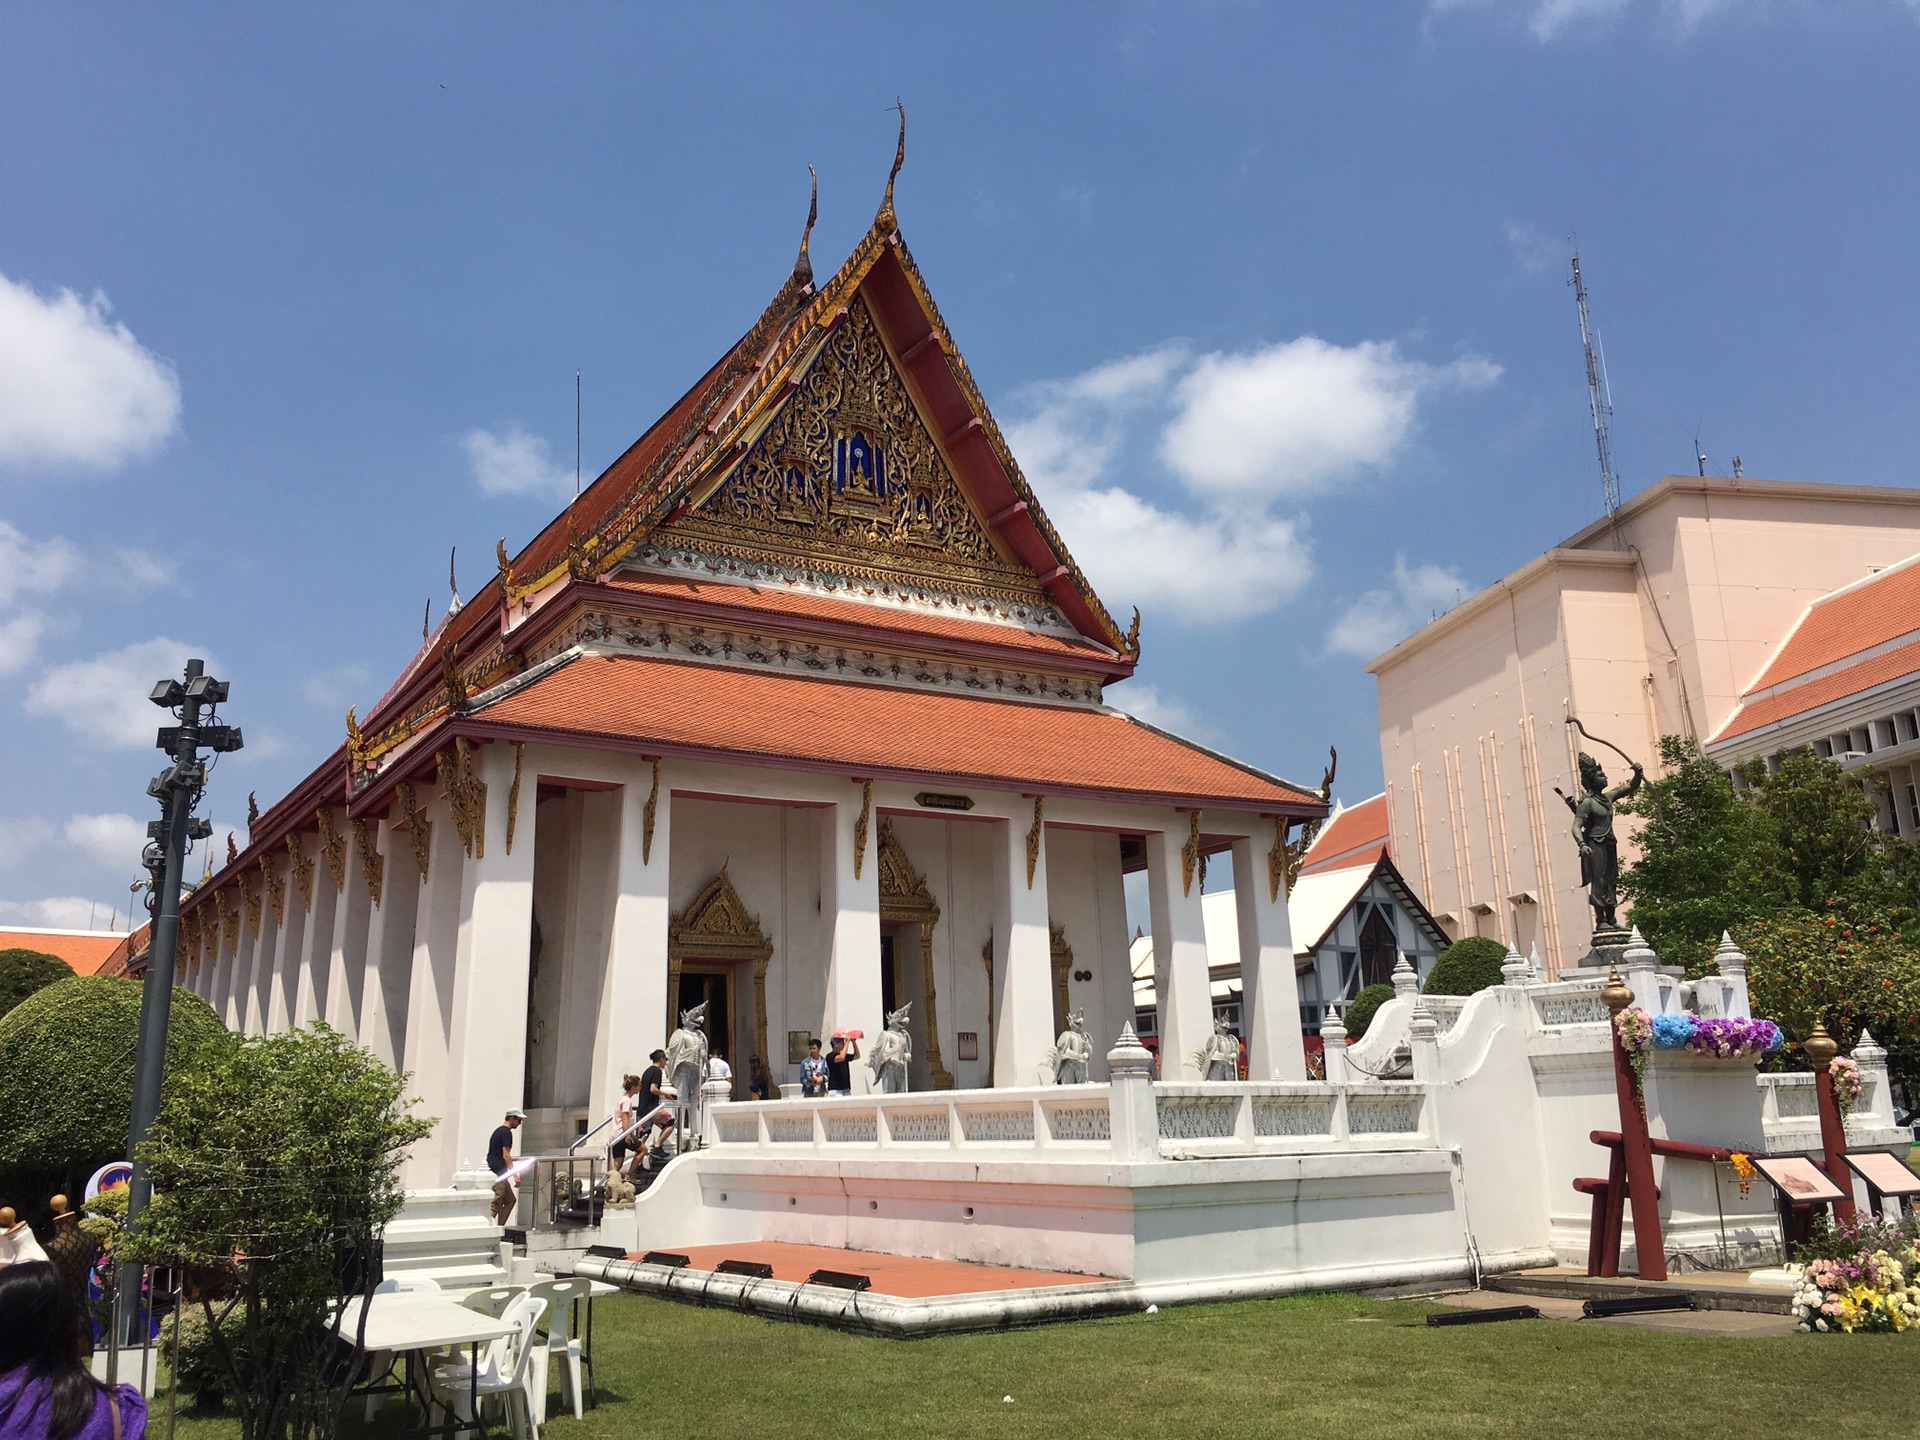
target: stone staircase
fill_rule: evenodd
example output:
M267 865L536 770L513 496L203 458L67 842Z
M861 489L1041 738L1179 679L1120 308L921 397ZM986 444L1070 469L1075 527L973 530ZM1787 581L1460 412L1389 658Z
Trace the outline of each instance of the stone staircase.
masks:
M474 1287L505 1283L508 1273L501 1260L502 1229L490 1219L491 1187L477 1180L448 1188L410 1191L400 1215L388 1225L384 1234L384 1274L389 1275L429 1276L444 1288Z

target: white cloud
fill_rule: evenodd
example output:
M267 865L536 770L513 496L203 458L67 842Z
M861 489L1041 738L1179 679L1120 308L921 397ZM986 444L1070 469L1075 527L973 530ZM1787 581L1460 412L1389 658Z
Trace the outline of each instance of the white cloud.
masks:
M508 495L564 499L572 496L575 478L553 459L547 442L515 423L499 434L477 428L462 435L460 443L467 455L478 487L487 495Z
M10 605L19 597L44 595L65 585L81 568L80 550L64 539L58 537L37 543L7 521L0 520L0 606Z
M1491 10L1522 23L1537 42L1548 43L1574 33L1588 33L1640 11L1665 22L1671 29L1685 36L1711 18L1737 10L1756 14L1772 8L1767 0L1429 0L1430 16L1464 10ZM1904 0L1908 8L1920 8L1920 0Z
M1432 394L1493 384L1500 367L1475 355L1438 367L1404 358L1390 341L1344 347L1307 337L1240 354L1201 354L1175 341L1026 391L1027 414L1006 428L1009 442L1092 581L1114 601L1160 606L1185 620L1238 619L1269 612L1303 587L1314 571L1305 516L1276 509L1359 470L1384 468L1402 453L1416 430L1419 407ZM1160 489L1185 491L1185 503L1149 497L1141 470L1157 470Z
M0 869L8 868L36 854L53 836L53 827L43 819L30 817L18 819L0 818Z
M148 589L172 583L176 575L177 567L175 561L135 548L118 548L113 553L113 562L107 573L111 581L125 589Z
M106 297L97 292L87 301L65 288L49 299L0 274L0 462L107 469L152 450L176 431L181 407L180 385L172 364L143 347L123 324L113 321Z
M0 621L0 676L8 675L24 668L33 661L38 652L38 643L47 626L46 618L37 612L28 611L6 621Z
M1156 686L1134 679L1106 690L1105 698L1108 704L1150 725L1176 734L1191 735L1201 728L1199 719L1188 706L1176 698L1166 695Z
M1520 265L1531 274L1564 266L1571 255L1567 240L1548 236L1533 226L1508 222L1505 228L1507 241Z
M1476 590L1456 572L1433 565L1408 566L1403 557L1396 557L1392 585L1364 593L1341 613L1330 629L1325 643L1328 651L1372 659L1429 622L1435 614L1451 608Z
M112 748L150 748L158 726L169 722L168 713L151 704L147 698L157 680L181 674L186 659L195 654L206 660L209 673L225 673L210 656L182 642L158 636L87 660L55 667L31 686L24 704L29 713L60 719L81 736Z
M1484 388L1499 378L1500 368L1482 357L1468 356L1440 368L1401 358L1394 342L1366 342L1342 348L1310 335L1240 355L1202 355L1175 388L1178 413L1162 435L1161 458L1194 489L1221 489L1268 497L1306 494L1366 469L1382 466L1400 452L1411 433L1421 392L1441 387Z
M83 851L104 868L117 872L137 870L146 841L146 822L121 812L98 815L75 815L66 822L62 832L68 843Z
M305 698L315 706L343 711L357 697L361 697L371 678L371 673L366 666L353 663L313 674L302 687Z
M0 922L48 929L114 929L123 933L130 927L127 917L129 906L125 900L102 902L69 896L29 901L0 901Z

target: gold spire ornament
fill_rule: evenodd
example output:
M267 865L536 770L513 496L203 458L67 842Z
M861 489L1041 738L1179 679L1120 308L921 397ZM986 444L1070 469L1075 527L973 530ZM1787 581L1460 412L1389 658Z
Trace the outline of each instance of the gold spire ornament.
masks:
M801 288L810 291L813 285L814 275L809 252L810 233L817 220L817 197L818 193L817 172L810 163L811 193L809 210L792 275L793 282Z
M895 157L888 178L882 202L875 220L875 228L883 234L893 234L899 229L894 204L894 191L895 181L904 163L905 127L905 115L903 102L897 97L895 107L899 114L899 133Z
M1617 1015L1632 1005L1635 998L1633 990L1625 984L1616 963L1610 966L1608 982L1602 993L1603 1001L1611 1013Z
M1828 1071L1840 1047L1826 1029L1823 1019L1817 1019L1810 1035L1802 1047L1816 1073Z

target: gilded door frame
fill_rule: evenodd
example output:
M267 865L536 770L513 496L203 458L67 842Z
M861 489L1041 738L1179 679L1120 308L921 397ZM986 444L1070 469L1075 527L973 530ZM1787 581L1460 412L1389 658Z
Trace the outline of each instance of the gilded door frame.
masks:
M724 866L685 910L671 917L669 928L667 1005L669 1034L678 1023L679 978L685 966L693 973L711 973L717 967L731 974L735 967L752 963L753 1046L770 1069L767 1030L766 976L773 949L757 918L748 913ZM728 1028L735 1037L747 1034L749 1028L740 1024L741 988L736 977L730 987L732 997ZM747 1057L729 1057L738 1066Z

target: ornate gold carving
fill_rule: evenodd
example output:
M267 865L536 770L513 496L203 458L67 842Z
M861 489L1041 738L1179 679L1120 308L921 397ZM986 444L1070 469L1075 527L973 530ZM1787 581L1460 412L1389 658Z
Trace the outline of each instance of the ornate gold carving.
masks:
M514 742L515 759L513 776L508 796L505 837L506 853L511 856L517 822L517 807L520 793L525 746L523 742Z
M369 758L367 742L363 731L356 721L355 707L350 706L345 717L347 749L351 768L356 771L366 764Z
M215 893L214 902L221 943L230 951L237 951L239 940L240 913L238 909L229 912L227 905L226 892L222 890Z
M305 855L302 842L297 832L286 836L286 845L289 855L290 876L300 897L306 913L311 913L315 863Z
M512 565L506 551L504 537L497 541L496 556L499 577L503 592L511 603L514 598L514 574Z
M566 559L569 575L577 582L591 582L597 579L602 571L599 563L601 542L597 534L582 538L577 531L569 508L566 527Z
M656 756L652 761L652 786L643 810L643 866L650 865L650 855L656 819L659 794L661 760ZM767 1057L762 1051L763 1059Z
M448 803L449 812L466 854L471 858L483 858L488 787L478 774L474 764L472 743L464 737L456 737L453 745L436 753L436 761L443 794Z
M226 840L226 863L230 866L237 862L238 856L238 851L233 832L229 831Z
M874 222L874 229L883 234L891 235L899 228L894 206L894 187L896 178L904 163L905 119L903 102L896 98L896 108L899 113L899 135L895 158L887 180L884 196Z
M872 802L872 780L862 781L862 806L854 828L855 851L854 858L854 877L857 881L861 876L868 837Z
M250 832L258 822L261 812L254 792L250 791L248 795L247 806L247 822Z
M259 870L265 886L267 899L277 925L283 922L285 903L285 883L280 876L277 863L271 854L262 854L259 860Z
M257 937L260 930L262 906L262 897L258 874L253 872L243 872L240 879L241 900L248 929Z
M384 873L384 857L380 854L367 822L363 819L354 819L351 823L355 844L361 865L362 877L374 907L379 908L381 904Z
M1140 641L1141 614L1138 608L1134 606L1132 620L1123 640L1122 653L1135 662L1139 660L1141 652Z
M1283 880L1291 889L1291 881L1288 877L1287 835L1290 823L1287 817L1276 817L1274 842L1267 855L1270 902L1275 903L1279 901Z
M410 845L421 880L425 881L428 875L431 852L432 823L419 808L415 789L412 784L403 782L396 787L397 795L401 808L403 823L408 832Z
M346 837L335 828L334 816L330 807L323 805L317 810L315 818L319 839L320 853L326 864L337 893L344 892L346 881Z
M1181 852L1183 895L1190 895L1193 882L1200 863L1200 833L1203 813L1199 808L1190 812L1189 837Z
M1285 879L1287 892L1290 893L1301 869L1307 852L1323 825L1324 816L1302 821L1298 833L1285 842ZM1337 748L1329 746L1329 762L1324 771L1319 793L1323 802L1330 800L1330 792L1337 770Z
M766 973L773 950L756 917L748 913L724 866L683 913L671 916L669 927L669 1010L675 1007L678 997L678 978L687 964L698 966L731 966L749 963L753 964L754 1012L752 1027L756 1052L764 1059L769 1056L767 1029ZM735 1014L729 1017L731 1032L737 1036L745 1029L738 1023L739 996L737 987L733 988Z
M945 1069L941 1053L937 993L933 958L935 929L942 913L922 875L918 874L895 834L890 817L882 817L876 850L880 914L883 924L917 924L920 930L925 1045L933 1088L952 1089L955 1080Z
M1064 924L1050 924L1050 955L1054 992L1054 1028L1056 1036L1067 1028L1067 1018L1071 1011L1069 978L1073 965L1073 953L1065 937Z
M669 534L704 537L723 550L744 547L832 564L852 562L915 584L932 576L953 578L964 586L1016 591L1036 604L1045 601L1032 571L1002 555L929 433L863 301L856 297L787 405L777 412L722 485L690 514L674 522Z
M448 709L458 711L467 704L470 694L466 681L460 670L454 641L450 637L443 642L440 659L444 702Z
M1044 796L1035 796L1033 820L1026 838L1026 886L1030 891L1033 887L1044 831Z

